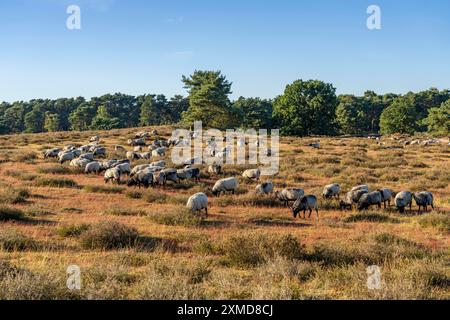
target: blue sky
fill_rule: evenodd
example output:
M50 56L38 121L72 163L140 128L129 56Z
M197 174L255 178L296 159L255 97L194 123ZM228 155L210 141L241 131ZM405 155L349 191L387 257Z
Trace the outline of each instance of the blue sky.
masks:
M106 93L121 92L130 94L161 93L168 95L185 94L180 77L191 73L196 69L221 70L233 84L233 96L256 96L271 98L282 93L285 86L296 79L318 79L333 83L339 93L362 94L367 88L380 93L418 91L431 87L450 88L450 0L390 0L239 0L216 1L210 0L1 0L0 5L0 101L6 101L79 96L91 97ZM380 5L382 15L382 30L369 31L366 27L367 7L372 4ZM80 5L82 30L69 31L66 27L67 6L73 4Z

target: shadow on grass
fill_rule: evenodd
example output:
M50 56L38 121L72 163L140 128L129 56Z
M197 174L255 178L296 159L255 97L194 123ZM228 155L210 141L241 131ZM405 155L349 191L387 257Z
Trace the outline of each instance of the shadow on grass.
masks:
M254 218L247 220L248 223L253 224L258 226L287 227L293 227L298 228L309 227L312 225L306 223L287 220L277 218L265 217L260 217L258 218Z

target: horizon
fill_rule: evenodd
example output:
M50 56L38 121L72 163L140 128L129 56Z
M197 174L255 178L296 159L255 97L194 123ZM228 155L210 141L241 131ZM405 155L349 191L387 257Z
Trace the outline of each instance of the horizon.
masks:
M118 92L135 96L145 94L186 95L180 76L192 74L196 70L220 70L233 85L231 99L236 99L241 96L271 99L283 93L285 86L298 79L316 79L333 84L338 94L360 95L369 90L379 94L416 92L434 88L441 90L450 88L450 66L447 62L450 52L450 44L442 39L450 38L450 22L446 16L450 9L450 3L442 0L434 1L432 7L427 1L346 1L344 5L328 0L313 2L288 0L261 4L251 0L241 3L233 0L223 4L198 0L187 3L177 0L172 2L135 0L124 3L116 0L60 0L22 0L0 3L0 18L1 42L5 49L0 54L0 101L8 102L77 97L91 98ZM381 30L369 30L366 25L368 17L367 8L373 4L379 5L381 12ZM81 30L69 30L66 25L68 17L67 6L77 4L81 11Z

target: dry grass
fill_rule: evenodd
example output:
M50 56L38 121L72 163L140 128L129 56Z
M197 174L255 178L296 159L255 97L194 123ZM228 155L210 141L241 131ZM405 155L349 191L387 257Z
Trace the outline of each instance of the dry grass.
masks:
M301 187L309 194L320 195L325 184L340 183L344 191L358 183L368 183L371 188L388 187L397 192L403 190L430 190L435 196L435 211L418 216L416 207L402 215L392 208L362 212L339 212L338 200L319 200L320 220L293 219L290 210L271 196L257 197L254 192L256 183L241 181L237 195L211 196L210 189L218 177L211 176L203 170L200 184L189 181L156 189L131 189L124 185L104 186L102 176L84 174L79 170L39 156L45 147L86 143L90 136L99 134L111 157L124 158L125 154L113 152L114 144L126 145L126 139L140 129L123 129L101 132L75 132L6 136L0 138L0 299L435 299L450 299L449 274L450 153L447 145L411 146L392 150L399 144L388 138L383 138L384 146L377 145L375 141L352 138L321 138L321 150L311 149L308 145L313 139L281 138L280 172L270 179L277 187ZM206 192L209 196L210 204L207 217L188 213L185 209L186 199L195 192ZM82 271L82 291L69 291L66 287L66 268L73 263L79 265ZM382 290L367 289L367 267L374 264L379 265L382 273ZM224 177L238 175L250 165L234 166L224 165ZM157 128L166 138L171 131L170 127Z

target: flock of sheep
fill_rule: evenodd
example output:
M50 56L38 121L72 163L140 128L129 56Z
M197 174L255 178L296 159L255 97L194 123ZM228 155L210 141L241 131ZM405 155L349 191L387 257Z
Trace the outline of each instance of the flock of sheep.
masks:
M175 139L162 140L156 139L148 147L149 152L142 152L151 136L159 136L156 130L152 132L138 132L134 138L128 140L128 145L134 148L133 151L128 151L122 146L115 146L115 150L125 152L128 159L94 160L94 158L106 158L106 148L100 145L100 136L91 137L90 142L86 145L78 147L71 145L60 148L52 148L44 152L44 158L57 158L60 163L70 162L70 166L82 168L86 174L104 172L104 183L113 182L119 183L124 176L128 176L127 186L150 188L151 187L165 186L168 181L178 183L183 180L193 180L198 182L200 178L200 168L193 166L195 159L188 159L183 169L166 168L166 161L160 160L147 164L131 166L132 161L140 159L148 160L165 156L168 148L186 142L183 140ZM371 191L367 185L361 185L352 188L339 203L341 209L350 209L354 206L359 210L365 210L372 206L377 206L381 208L383 203L385 209L393 198L395 206L402 214L408 206L412 211L412 200L414 199L417 206L427 211L429 206L434 207L432 194L427 191L412 193L408 191L401 191L395 195L393 191L387 188ZM273 182L265 182L257 185L254 192L259 195L272 195L291 209L294 219L303 210L303 218L306 218L306 211L309 211L309 219L314 209L318 217L318 197L312 194L306 195L303 189L295 188L288 188L275 192ZM219 179L214 185L211 191L215 197L225 193L235 194L239 185L237 177ZM188 198L187 207L192 211L199 212L203 210L208 214L208 196L204 193L197 193ZM341 189L340 184L331 184L324 187L322 194L323 199L340 199ZM242 172L242 177L247 180L260 181L261 169L249 169ZM218 163L208 166L208 173L215 175L221 174L222 168ZM228 151L221 149L221 153Z

